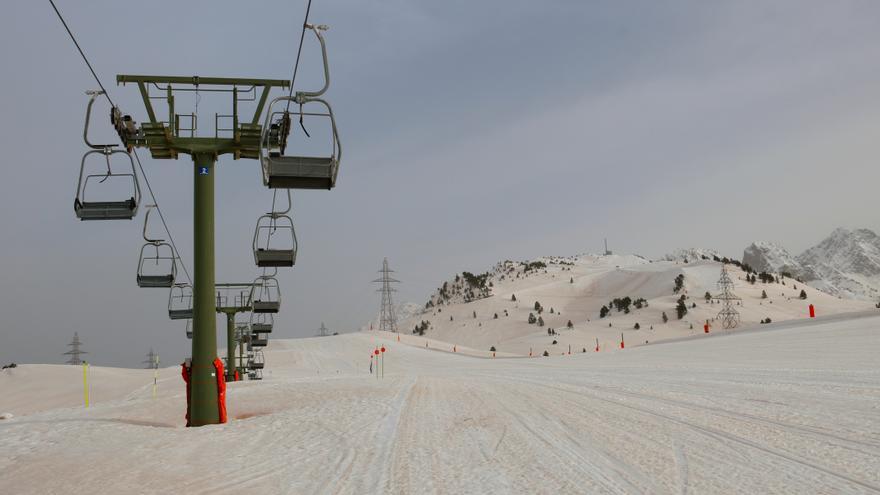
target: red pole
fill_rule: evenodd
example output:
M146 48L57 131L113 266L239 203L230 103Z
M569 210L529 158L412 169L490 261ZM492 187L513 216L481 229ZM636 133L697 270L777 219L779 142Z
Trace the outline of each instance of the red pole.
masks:
M596 343L595 352L599 352L600 349L599 344L598 338L596 338Z
M810 304L809 307L809 314L810 318L815 318L815 308L813 304Z
M623 349L625 348L625 346L623 334L621 334L621 337L620 348Z

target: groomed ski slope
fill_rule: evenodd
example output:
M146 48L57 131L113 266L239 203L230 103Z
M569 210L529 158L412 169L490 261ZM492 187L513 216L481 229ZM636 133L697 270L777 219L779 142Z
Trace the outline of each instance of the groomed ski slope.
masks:
M716 334L670 343L546 358L486 359L407 346L369 333L271 343L267 351L266 380L230 384L230 424L192 429L183 428L182 384L174 369L163 370L158 399L150 398L151 372L144 371L145 385L117 397L106 397L88 410L72 407L25 414L0 423L0 492L22 494L231 493L445 493L745 493L880 493L880 316L864 316L773 325L730 335ZM38 382L40 365L30 365L31 396L18 392L15 400L40 402L40 395L59 392L53 382ZM375 343L387 346L385 378L380 381L368 374L368 353ZM0 387L22 377L3 372ZM0 394L0 412L16 407Z

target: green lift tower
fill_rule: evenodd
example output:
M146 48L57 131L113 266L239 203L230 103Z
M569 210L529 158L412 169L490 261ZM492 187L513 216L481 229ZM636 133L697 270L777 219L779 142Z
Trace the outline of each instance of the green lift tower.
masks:
M190 155L193 161L194 187L193 213L194 227L194 280L193 289L191 391L189 410L190 426L197 426L219 423L219 415L217 383L213 362L217 356L215 285L215 200L214 193L216 165L219 156L228 154L236 158L260 159L263 136L262 114L272 88L288 88L289 80L236 78L147 76L141 75L118 75L117 84L136 84L144 103L149 121L138 126L130 116L123 116L116 107L113 111L113 124L127 147L147 147L154 159L177 159L180 154ZM221 129L216 125L214 136L195 136L196 123L181 128L182 116L175 113L175 91L194 91L204 87L216 91L228 92L231 96L232 111L230 116L215 115L215 125L223 117L232 118L231 136L219 136ZM241 120L238 111L240 92L260 91L260 97L253 115L249 120ZM160 121L153 107L150 88L159 88L168 106L167 121ZM276 132L271 138L280 141L286 140L286 132L282 135Z

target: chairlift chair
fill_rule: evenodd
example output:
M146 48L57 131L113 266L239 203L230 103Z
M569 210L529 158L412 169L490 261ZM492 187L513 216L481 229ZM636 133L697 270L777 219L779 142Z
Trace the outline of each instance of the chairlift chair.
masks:
M187 320L186 325L186 335L187 339L192 339L193 337L192 322L192 320Z
M265 360L264 355L262 351L255 351L253 358L249 359L248 364L248 368L256 370L257 369L264 369Z
M151 239L147 237L147 226L150 213L155 205L149 205L146 213L143 232L143 236L146 243L141 247L137 275L137 283L139 287L158 288L169 288L173 286L176 276L176 254L172 246L161 239ZM146 256L151 249L152 256Z
M252 333L250 338L249 345L249 349L266 347L268 344L268 336L257 333Z
M255 280L251 289L250 301L253 313L279 313L281 298L278 280L272 275L264 275L259 277Z
M295 265L297 250L297 240L294 226L291 217L287 215L291 208L290 192L287 190L288 206L286 210L276 212L274 208L275 198L273 194L273 211L259 217L257 223L253 239L253 249L255 262L258 267L290 267Z
M97 96L104 93L99 91L86 92L91 96L87 109L83 135L85 143L91 150L85 153L82 158L74 206L76 216L81 220L130 220L136 215L141 196L141 193L133 159L127 151L113 148L118 145L112 144L93 144L88 141L88 130L92 106ZM92 184L92 192L99 184L103 184L112 178L119 178L126 183L130 183L131 195L128 199L113 200L97 199L95 194L87 195L87 185ZM87 162L95 162L89 158L98 155L103 156L106 170L100 173L89 171L92 167L87 168ZM114 172L112 163L114 155L122 155L129 159L125 163L124 172ZM108 184L120 182L115 180Z
M274 318L272 313L251 313L251 318L249 326L252 333L271 333L274 325Z
M173 320L184 319L192 319L193 315L193 310L192 305L193 295L192 286L189 284L182 283L180 284L174 284L169 291L169 297L168 308L169 318Z
M254 369L248 373L248 376L250 380L262 380L263 378L262 370L260 369Z
M283 96L273 99L269 104L263 128L261 140L260 158L263 175L264 184L270 188L305 189L332 189L335 185L342 152L335 120L331 106L321 97L329 86L329 68L325 42L322 32L328 28L322 25L316 26L307 24L306 27L314 32L320 42L324 69L324 85L321 90L313 92L298 92L293 96ZM287 137L291 129L291 115L316 116L329 118L331 126L332 150L329 156L301 156L285 155ZM303 112L303 106L312 103L320 105L325 109L326 113ZM299 111L289 111L290 102L299 105ZM285 110L274 109L279 104L284 104Z

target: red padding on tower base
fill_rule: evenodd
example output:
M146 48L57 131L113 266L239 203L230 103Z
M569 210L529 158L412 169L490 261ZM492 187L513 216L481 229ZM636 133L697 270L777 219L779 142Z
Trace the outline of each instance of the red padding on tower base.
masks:
M215 358L213 364L215 368L217 381L219 416L220 422L221 424L227 422L227 414L225 400L226 386L223 363L219 358Z
M190 400L191 396L190 373L190 369L186 367L186 363L181 363L182 371L182 376L186 384L186 391L187 409L185 417L186 419L186 426L190 426L189 413Z

